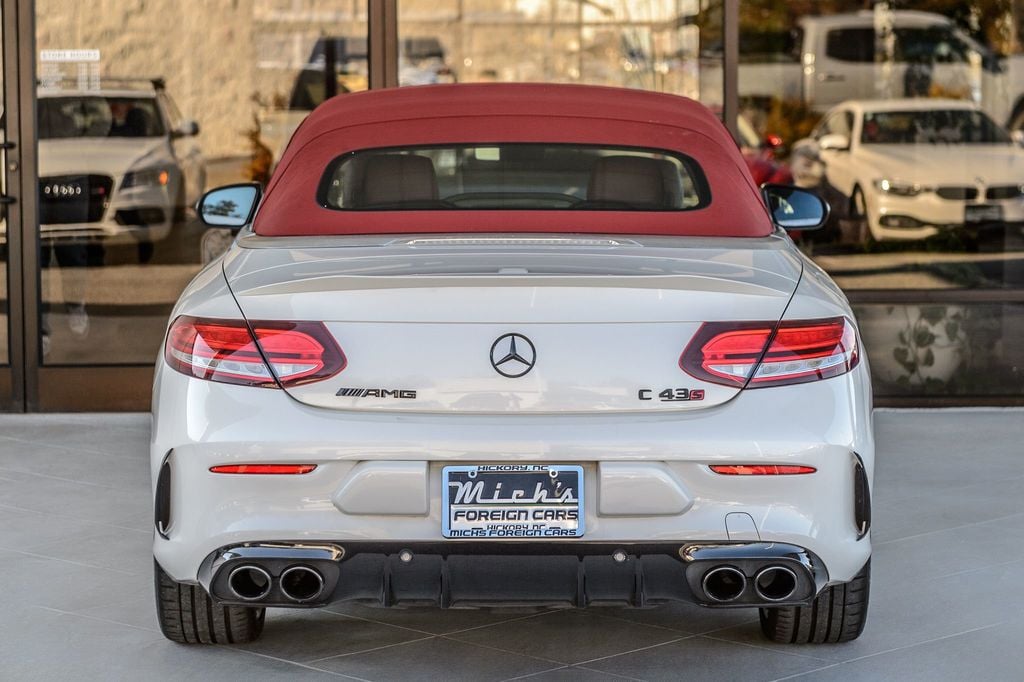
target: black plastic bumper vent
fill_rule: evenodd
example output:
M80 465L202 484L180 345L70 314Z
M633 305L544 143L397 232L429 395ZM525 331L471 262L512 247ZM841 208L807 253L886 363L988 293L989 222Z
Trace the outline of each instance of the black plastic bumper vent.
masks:
M164 461L159 472L155 494L154 511L154 521L157 533L166 538L170 523L171 505L171 470L170 455Z
M869 483L865 467L859 455L855 455L856 459L854 466L854 507L855 521L858 531L858 539L862 538L868 533L871 523L871 503Z

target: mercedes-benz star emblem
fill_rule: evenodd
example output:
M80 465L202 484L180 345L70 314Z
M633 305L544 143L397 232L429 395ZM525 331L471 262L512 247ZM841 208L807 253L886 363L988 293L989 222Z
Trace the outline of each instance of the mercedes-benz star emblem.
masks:
M533 368L536 362L536 351L534 346L528 338L519 334L509 333L498 338L491 347L490 357L492 366L501 375L508 378L517 378L525 375Z

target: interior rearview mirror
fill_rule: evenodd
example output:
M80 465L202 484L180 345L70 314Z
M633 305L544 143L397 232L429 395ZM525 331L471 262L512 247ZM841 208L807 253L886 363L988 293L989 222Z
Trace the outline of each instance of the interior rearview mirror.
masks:
M216 188L206 193L199 202L197 210L201 219L205 224L216 227L240 228L252 221L261 193L260 185L256 183L246 183Z
M762 186L762 194L773 221L778 226L787 230L811 230L819 228L824 225L828 218L829 212L829 205L812 191L788 185L767 184Z

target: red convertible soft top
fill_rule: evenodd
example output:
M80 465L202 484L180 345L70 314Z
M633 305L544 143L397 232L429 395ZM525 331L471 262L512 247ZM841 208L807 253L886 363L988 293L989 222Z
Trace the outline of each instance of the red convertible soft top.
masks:
M760 196L732 137L709 109L687 98L635 90L573 85L491 84L461 84L396 88L336 96L313 111L296 132L280 160L254 224L255 233L267 236L479 232L541 232L751 237L768 235L773 228ZM321 207L317 200L317 189L327 166L341 154L358 150L415 145L498 142L593 144L627 146L681 152L699 163L710 189L711 201L706 207L691 211L555 210L409 210L341 211Z

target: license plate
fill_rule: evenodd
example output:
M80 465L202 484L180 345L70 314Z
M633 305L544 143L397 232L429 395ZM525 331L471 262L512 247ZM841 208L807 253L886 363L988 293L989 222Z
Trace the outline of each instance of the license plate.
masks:
M1002 220L1002 207L997 205L969 205L965 207L965 222L969 223L992 222L998 222Z
M442 533L445 538L567 538L580 537L584 534L583 467L576 465L509 464L503 465L445 466L442 476Z

